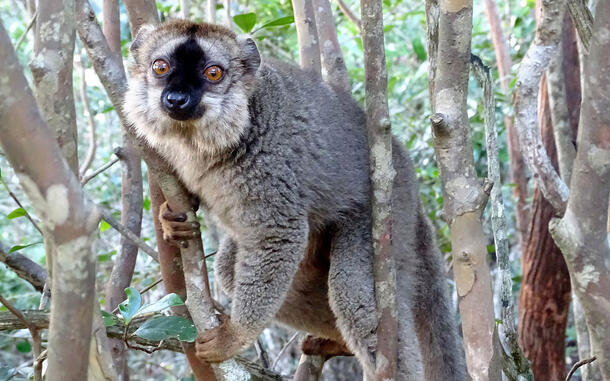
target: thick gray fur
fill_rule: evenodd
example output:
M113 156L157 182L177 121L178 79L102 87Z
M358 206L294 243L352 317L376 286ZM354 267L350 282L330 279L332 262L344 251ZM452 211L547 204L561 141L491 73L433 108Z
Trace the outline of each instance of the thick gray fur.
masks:
M251 343L274 318L288 325L315 335L345 342L358 358L369 377L374 373L376 316L371 235L369 162L365 116L361 108L349 95L324 83L315 75L288 64L265 58L258 67L258 53L249 39L244 40L219 27L208 33L204 26L197 34L207 55L206 43L218 39L213 51L222 51L229 66L224 86L213 95L221 99L223 131L217 142L209 131L216 127L213 121L173 122L159 110L156 85L147 72L156 50L167 49L168 41L185 33L184 25L173 26L169 24L150 32L139 44L125 105L136 131L172 165L190 191L198 195L206 209L216 218L226 234L215 260L215 272L232 298L231 320L242 328ZM393 140L393 163L397 173L393 194L393 248L398 267L399 327L399 380L466 380L465 365L454 313L448 295L442 260L434 241L433 232L420 203L414 168L404 147ZM231 102L232 90L248 97L246 102Z

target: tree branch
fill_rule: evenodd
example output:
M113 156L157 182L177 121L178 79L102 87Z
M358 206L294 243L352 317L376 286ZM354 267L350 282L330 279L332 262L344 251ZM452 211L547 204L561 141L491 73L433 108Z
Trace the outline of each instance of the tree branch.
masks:
M557 53L557 49L561 40L561 32L566 1L562 0L541 1L540 21L537 25L535 38L522 61L519 69L515 91L515 116L520 145L521 145L526 163L545 197L553 206L557 214L563 214L568 199L569 189L554 168L542 143L538 126L537 98L540 78L548 66L553 55Z
M371 187L372 235L374 254L374 269L376 309L378 316L375 376L377 380L396 380L398 361L398 328L396 298L396 265L392 249L392 188L396 173L392 161L392 138L387 96L387 79L383 24L382 2L378 0L361 0L362 38L364 53L366 103L366 119L369 141Z
M113 218L111 213L107 210L100 206L99 208L102 218L106 222L117 231L124 237L128 239L132 242L145 253L156 262L159 262L159 254L151 247L147 244L138 236Z
M9 253L9 248L5 246L1 241L0 244L0 262L4 263L9 268L21 278L28 282L38 291L43 292L44 285L47 279L47 272L43 267L32 261L28 258L17 252Z
M567 2L570 15L571 16L583 46L588 53L589 50L592 36L593 24L594 19L592 14L587 5L586 0L568 0Z
M105 164L88 175L81 178L81 185L83 186L86 184L95 177L109 168L120 160L117 156Z
M361 30L361 21L345 2L344 0L336 0L341 10L347 18L355 24L358 30Z
M321 66L319 42L317 34L315 14L313 8L313 4L311 0L293 0L293 9L299 49L300 63L301 68L321 75Z

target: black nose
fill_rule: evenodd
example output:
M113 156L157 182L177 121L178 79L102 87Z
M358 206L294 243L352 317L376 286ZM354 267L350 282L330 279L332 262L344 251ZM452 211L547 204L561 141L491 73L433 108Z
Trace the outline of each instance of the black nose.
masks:
M172 111L177 111L184 110L188 108L190 104L190 95L180 92L168 92L163 100L165 107Z

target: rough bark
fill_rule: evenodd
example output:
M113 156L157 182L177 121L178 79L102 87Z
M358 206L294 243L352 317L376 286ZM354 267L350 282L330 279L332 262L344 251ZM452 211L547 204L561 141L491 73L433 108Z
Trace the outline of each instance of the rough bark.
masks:
M392 234L391 205L392 187L395 174L392 162L391 127L387 99L387 78L383 26L382 0L361 0L362 36L364 52L367 127L368 133L372 195L372 232L374 255L375 295L378 318L376 362L376 377L377 381L388 380L396 380L398 358L396 292L396 265L392 253Z
M522 277L519 310L519 338L527 357L531 363L535 379L563 380L565 376L565 334L570 303L570 286L568 270L560 250L555 244L548 230L548 225L554 214L553 206L544 198L539 187L535 187L531 207L532 215L524 251L522 253L523 279ZM542 140L554 166L557 166L557 158L550 112L550 108L546 77L542 78L540 94L539 118Z
M322 70L324 77L330 84L347 92L351 92L351 87L347 70L337 36L337 32L329 0L313 0L313 5L315 14L317 33L319 40Z
M471 53L470 49L472 25L472 1L452 0L428 0L426 5L429 41L429 54L431 65L429 75L433 114L431 118L435 142L436 157L441 176L444 199L443 213L451 231L454 276L456 283L465 345L468 370L473 380L499 380L501 376L500 351L496 337L491 281L487 259L486 243L481 222L481 215L487 201L487 195L475 172L470 129L469 129L466 103Z
M73 172L78 174L77 134L72 80L73 66L73 56L75 36L74 21L74 0L48 0L39 2L37 11L36 34L34 45L34 57L31 62L30 66L36 89L35 93L38 105L49 127L53 131L64 156Z
M610 107L610 100L607 96L610 92L610 51L608 47L610 40L610 3L606 1L598 2L593 30L593 37L590 52L584 56L584 78L583 97L577 142L579 147L575 161L570 185L571 191L564 217L552 221L550 227L551 233L557 244L561 249L569 269L574 293L582 305L589 328L593 352L597 359L604 380L610 380L610 331L610 270L606 262L610 255L610 250L606 228L608 213L608 201L610 194L610 115L607 111Z
M540 78L548 66L553 55L557 53L561 38L561 32L566 4L566 0L546 0L537 2L539 14L535 37L520 65L515 90L515 117L519 140L525 160L544 196L551 204L558 215L564 212L569 192L567 186L554 168L542 143L538 127L537 100Z
M524 251L524 243L527 238L527 231L529 219L529 206L527 200L528 192L527 187L528 183L523 156L520 149L517 134L513 120L512 115L506 115L504 121L506 128L511 180L514 185L513 194L516 201L516 227L518 234L518 240L521 245L521 251ZM500 17L495 0L485 0L484 3L486 15L491 28L491 32L498 69L501 90L508 98L510 94L509 84L512 77L511 73L512 63L508 42L503 31Z
M0 86L0 140L5 154L15 171L34 208L42 220L47 243L54 253L53 270L55 277L52 287L51 322L48 338L48 359L47 380L81 381L86 380L94 301L95 257L92 251L99 215L94 206L87 202L74 171L68 164L61 152L53 142L55 138L51 130L43 120L11 45L6 31L0 25L0 54L3 58L3 64L0 68L0 76L3 80Z
M504 357L512 360L511 368L515 369L518 374L529 379L533 378L528 362L518 342L518 337L515 325L512 272L509 256L509 246L504 204L502 196L502 183L500 173L500 166L498 154L498 136L495 121L495 105L492 76L489 67L485 66L479 58L473 56L472 63L472 70L476 79L483 88L484 104L484 112L488 174L488 178L493 185L490 195L491 220L498 268L498 275L497 280L500 284L500 335L510 355Z
M590 340L590 335L583 309L577 297L573 293L572 302L572 307L574 319L574 324L577 338L578 352L579 359L589 359L593 357ZM580 369L581 373L582 381L602 381L601 373L598 365L593 362L581 367Z
M299 47L300 65L304 70L309 70L319 74L321 73L321 64L319 44L317 33L316 22L312 0L293 0L293 9L298 42Z

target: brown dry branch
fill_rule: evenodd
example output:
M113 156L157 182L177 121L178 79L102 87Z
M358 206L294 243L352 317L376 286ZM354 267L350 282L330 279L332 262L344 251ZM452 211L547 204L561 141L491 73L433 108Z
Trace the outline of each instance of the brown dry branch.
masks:
M606 48L610 42L610 2L600 1L597 6L591 48L588 54L584 55L583 70L584 78L583 97L577 142L579 147L574 163L572 177L570 183L571 192L564 218L552 220L550 230L557 244L561 249L569 269L574 292L581 304L588 324L593 355L597 357L603 378L610 379L610 342L607 338L610 333L610 270L606 262L610 255L610 249L607 237L606 225L608 216L608 201L610 194L610 115L607 111L610 107L610 78L607 74L610 70L610 50Z
M507 133L507 141L509 157L509 168L511 180L514 185L513 194L516 200L516 227L518 234L518 240L523 251L525 242L527 238L527 234L529 218L528 191L527 187L528 181L524 159L519 147L517 132L514 124L512 115L506 115L504 119ZM484 3L486 16L490 25L490 31L493 42L498 69L501 89L505 96L509 97L510 91L509 86L512 76L511 72L512 64L512 60L510 54L509 45L502 28L501 20L495 0L485 0Z
M495 120L495 103L492 78L490 68L484 65L480 58L472 56L472 72L483 89L484 103L484 114L488 171L488 177L493 185L490 195L491 220L495 246L495 251L498 264L498 280L500 284L500 312L503 343L505 344L510 354L510 359L514 363L512 367L522 376L528 379L533 379L528 361L519 345L517 331L515 326L514 303L512 288L512 274L509 256L509 246L504 204L502 196L502 183L500 173L500 166L498 154L498 137Z
M9 253L10 249L0 242L0 262L4 263L7 267L17 274L21 278L31 284L37 291L42 292L47 278L47 271L41 266L18 252Z
M553 167L545 148L542 143L538 127L537 99L540 79L550 62L553 55L557 54L558 48L561 41L561 33L563 22L563 17L566 6L566 0L550 0L539 2L539 15L535 37L520 65L515 90L514 104L516 125L520 143L526 163L546 199L551 203L557 214L561 215L565 209L569 193L568 187Z
M433 114L431 118L435 142L436 157L441 175L444 200L443 213L451 231L454 276L457 288L468 370L474 380L499 380L501 376L501 350L498 345L493 306L491 279L487 262L486 240L482 229L481 216L487 202L487 189L481 183L475 171L470 130L468 120L466 104L471 53L470 49L472 26L472 1L450 0L444 1L428 0L426 6L428 27L430 67L429 75Z
M321 63L319 43L317 32L315 15L312 0L293 0L293 9L299 49L300 65L302 69L321 74Z
M355 24L358 30L361 30L361 21L359 17L355 14L345 2L344 0L336 0L341 10L346 17Z
M577 362L573 365L565 379L565 381L570 381L573 375L579 368L583 366L591 363L597 359L596 357L590 357L592 358L585 359Z
M92 251L99 215L94 206L87 201L72 168L68 164L55 142L55 136L43 120L6 32L0 25L0 54L5 62L0 68L0 77L4 78L0 90L0 142L36 212L41 217L47 245L54 254L52 263L55 279L52 285L51 316L47 378L51 380L81 381L87 377L88 358L94 300L95 258Z
M30 21L27 25L26 29L15 44L15 50L17 51L27 36L28 32L32 29L35 24L35 23L37 16L37 12L35 11Z
M381 0L361 0L362 36L364 52L367 130L369 139L371 183L372 189L372 234L374 254L375 296L378 317L376 361L376 377L377 381L388 380L396 380L398 358L396 288L396 264L391 251L392 239L391 202L393 184L395 173L392 162L392 143L391 127L387 99L387 78L384 39L382 4Z
M351 87L347 70L337 35L337 32L333 17L331 6L329 0L313 0L313 6L315 15L317 32L319 43L321 59L321 63L324 77L330 84L349 93L351 92Z

